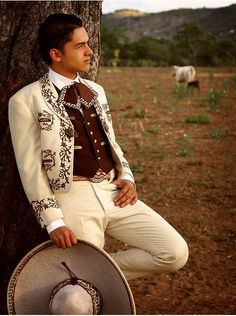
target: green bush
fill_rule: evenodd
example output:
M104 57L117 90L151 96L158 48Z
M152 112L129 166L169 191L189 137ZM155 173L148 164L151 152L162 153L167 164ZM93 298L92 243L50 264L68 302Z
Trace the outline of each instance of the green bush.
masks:
M208 92L206 102L207 107L213 110L216 110L220 108L220 102L224 94L222 91L213 90L212 88L212 90Z
M200 115L192 116L185 119L185 123L192 124L208 124L212 123L212 119L208 117L209 116L203 114L203 116L201 113Z

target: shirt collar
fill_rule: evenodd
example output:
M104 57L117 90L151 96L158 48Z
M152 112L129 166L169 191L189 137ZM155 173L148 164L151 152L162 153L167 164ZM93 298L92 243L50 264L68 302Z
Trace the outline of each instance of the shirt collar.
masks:
M60 90L66 86L71 85L75 83L79 83L80 81L79 76L78 74L74 80L70 79L56 72L50 68L49 67L49 71L48 76L49 78L56 87Z

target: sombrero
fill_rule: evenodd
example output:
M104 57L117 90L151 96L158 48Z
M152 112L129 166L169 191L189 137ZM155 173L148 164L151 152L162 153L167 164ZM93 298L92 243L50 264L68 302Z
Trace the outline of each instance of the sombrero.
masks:
M120 314L124 315L135 314L135 306L132 294L129 285L120 269L109 255L103 250L85 241L79 240L75 246L65 249L60 249L55 246L52 241L45 242L32 249L19 263L15 269L9 281L7 293L7 305L9 314L86 314L108 314L113 315Z

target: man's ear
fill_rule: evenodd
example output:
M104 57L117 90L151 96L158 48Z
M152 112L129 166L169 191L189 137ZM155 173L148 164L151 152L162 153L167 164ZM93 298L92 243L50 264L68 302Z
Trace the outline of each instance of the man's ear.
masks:
M54 48L50 49L49 53L52 61L59 62L61 61L61 52L57 49Z

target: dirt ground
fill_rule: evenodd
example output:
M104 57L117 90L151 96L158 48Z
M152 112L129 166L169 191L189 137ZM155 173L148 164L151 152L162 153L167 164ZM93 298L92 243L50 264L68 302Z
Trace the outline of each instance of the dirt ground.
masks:
M175 227L186 240L189 246L190 256L187 265L176 273L155 275L130 281L138 314L236 314L236 288L233 284L235 277L235 259L236 167L236 69L197 69L198 80L200 81L200 93L196 90L187 93L183 87L177 88L168 68L102 68L97 81L105 87L113 118L117 139L133 169L140 198L157 211ZM110 251L119 248L125 249L127 247L109 238L105 249Z

